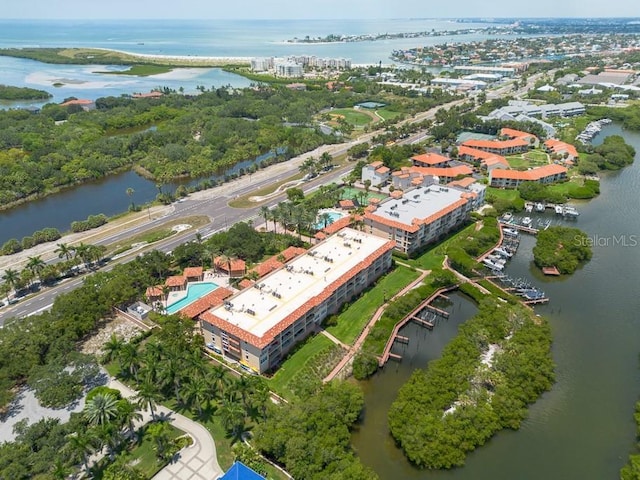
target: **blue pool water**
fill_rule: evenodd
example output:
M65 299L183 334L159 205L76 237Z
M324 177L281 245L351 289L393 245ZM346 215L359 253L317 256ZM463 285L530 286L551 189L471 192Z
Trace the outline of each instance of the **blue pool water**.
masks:
M329 221L327 222L327 226L339 219L345 216L345 214L340 212L334 211L330 211L328 212L321 212L323 213L327 213L329 217ZM318 221L314 226L316 230L320 230L325 227L324 221L322 219L319 214L318 219Z
M203 296L218 288L218 285L212 282L204 282L202 283L197 283L188 285L187 290L187 296L184 298L168 306L166 310L168 314L173 314L202 297Z

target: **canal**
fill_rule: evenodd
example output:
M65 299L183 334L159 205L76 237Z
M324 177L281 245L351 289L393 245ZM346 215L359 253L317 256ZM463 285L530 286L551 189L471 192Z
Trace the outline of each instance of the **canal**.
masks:
M62 232L69 231L71 222L85 219L89 216L102 213L108 216L126 212L133 201L137 206L154 200L159 192L155 182L137 175L133 170L107 177L99 181L87 183L20 205L8 210L0 211L0 245L12 237L19 240L35 231L48 227L56 228ZM164 192L174 192L178 185L195 186L203 180L221 181L226 176L237 174L254 164L258 165L274 156L272 151L256 158L240 162L222 174L196 179L186 179L182 182L173 183L162 187ZM277 149L277 154L285 153L285 149ZM129 188L134 190L130 198L127 192Z
M634 404L640 395L640 374L638 357L640 351L640 298L637 279L640 268L640 213L637 196L640 185L640 156L636 155L636 163L621 171L601 174L601 195L592 201L575 204L581 214L575 225L586 232L595 242L593 260L570 277L549 279L538 274L532 264L533 237L524 236L518 253L507 268L507 273L514 277L526 277L547 293L552 302L535 310L550 319L554 336L553 355L556 365L556 385L531 408L529 416L518 431L503 431L469 456L464 467L444 472L421 471L411 467L388 434L387 412L399 389L415 368L424 367L429 360L438 357L444 344L452 338L458 325L474 313L462 296L454 299L454 314L430 333L418 329L402 334L413 338L409 345L418 350L399 363L390 363L371 379L362 383L365 393L365 411L362 423L353 436L353 444L364 463L374 469L382 480L403 479L491 480L513 478L528 480L551 479L617 479L628 454L635 446ZM640 134L623 131L615 124L604 128L596 143L607 135L620 134L640 153Z

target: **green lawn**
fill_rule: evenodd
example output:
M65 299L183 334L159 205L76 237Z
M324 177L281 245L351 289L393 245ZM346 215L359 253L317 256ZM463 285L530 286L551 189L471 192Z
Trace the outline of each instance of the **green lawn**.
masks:
M386 121L386 120L390 120L402 115L404 113L392 111L387 109L379 109L381 110L376 110L376 113Z
M510 167L514 169L525 169L529 167L530 166L530 162L524 159L523 157L519 156L512 156L507 158L507 162L508 162Z
M532 162L536 162L542 164L547 164L548 162L548 155L547 153L540 150L532 150L528 152L526 152L523 156L525 157Z
M293 396L289 384L296 374L309 362L316 356L329 349L335 344L325 336L318 334L306 340L303 345L299 348L282 363L273 376L268 382L271 389L287 397Z
M518 169L527 169L527 168L543 166L548 164L548 158L546 153L538 150L534 150L525 153L521 155L515 155L507 157L507 160L511 168Z
M337 316L337 325L332 326L327 328L327 331L332 334L346 344L353 344L358 336L377 309L380 306L384 303L384 298L389 299L418 277L420 273L399 265L396 269L380 279L374 287L365 293L345 310Z
M143 434L142 442L124 454L128 462L140 470L144 477L150 479L163 468L168 464L168 461L159 460L154 449L154 443L146 432L149 424L143 427L142 435ZM97 480L102 479L104 471L110 464L106 456L96 467L91 470L94 472L93 478ZM169 437L172 441L186 433L180 430L169 424Z
M327 113L331 116L342 116L347 123L357 128L361 128L373 122L374 119L370 115L353 109L344 108L342 109L334 109Z
M475 231L475 223L454 234L450 237L435 245L417 258L403 261L415 267L427 270L432 270L436 268L441 268L447 247L460 240L465 238Z
M341 191L341 197L344 199L350 199L355 198L360 200L360 194L365 193L364 190L359 189L351 187L344 187ZM379 192L374 191L370 189L365 198L366 203L370 198L374 198L383 199L387 198L387 195Z

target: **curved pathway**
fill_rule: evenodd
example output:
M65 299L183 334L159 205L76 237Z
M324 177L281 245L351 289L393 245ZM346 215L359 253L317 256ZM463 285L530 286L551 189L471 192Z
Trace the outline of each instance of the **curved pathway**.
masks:
M153 480L181 480L185 479L202 480L209 480L216 479L224 473L219 464L217 459L215 443L213 437L204 426L159 404L155 410L157 415L168 419L173 426L189 434L192 438L194 443L178 452L172 462L154 476ZM137 396L133 389L111 377L108 386L120 391L123 397L130 398ZM149 410L143 412L142 424L146 423L152 419Z
M428 270L417 270L421 272L421 274L418 278L405 287L399 292L377 309L353 345L348 350L341 360L334 368L323 380L324 383L328 382L334 379L360 349L374 325L379 320L391 301L396 299L419 285L427 276L432 271Z

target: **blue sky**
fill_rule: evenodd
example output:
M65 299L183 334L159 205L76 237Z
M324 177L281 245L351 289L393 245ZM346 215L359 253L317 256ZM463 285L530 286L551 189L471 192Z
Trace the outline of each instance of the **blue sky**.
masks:
M525 17L592 17L639 16L640 12L635 5L638 0L613 0L606 2L599 2L580 0L539 0L535 2L515 2L511 0L493 0L486 2L475 0L459 0L455 2L438 2L426 0L248 0L63 0L6 0L0 10L0 18L36 18L103 19L148 18L205 19L248 19L252 18L281 19L380 18Z

